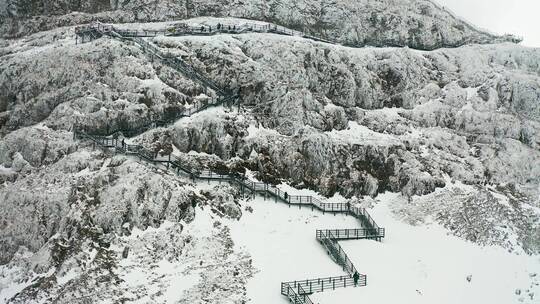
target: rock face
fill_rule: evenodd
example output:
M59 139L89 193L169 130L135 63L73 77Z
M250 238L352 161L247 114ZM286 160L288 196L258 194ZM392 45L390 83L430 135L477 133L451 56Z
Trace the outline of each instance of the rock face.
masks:
M23 303L36 299L70 303L95 291L114 301L139 300L146 296L153 302L167 301L159 291L174 286L173 276L204 273L203 279L185 291L184 303L192 303L203 297L210 303L242 303L248 300L229 286L242 290L253 271L249 256L235 250L223 219L242 219L237 188L204 186L150 164L94 149L88 142L72 140L72 125L78 124L91 133L106 133L113 129L138 126L175 113L215 94L188 78L148 57L136 44L104 37L86 44L75 45L73 27L58 27L96 19L122 21L173 19L204 15L231 15L269 20L354 45L406 45L412 48L353 48L270 34L223 35L208 37L155 37L148 40L169 53L177 55L223 87L240 93L241 105L211 109L162 128L155 128L128 141L150 147L159 154L173 153L190 167L253 174L258 179L277 184L283 182L331 196L337 193L358 201L385 191L400 192L409 200L409 210L395 210L412 223L419 223L428 215L458 236L483 245L497 245L530 253L539 253L540 113L540 51L508 43L473 45L425 51L442 46L456 46L468 42L491 43L503 40L469 27L427 1L338 1L330 6L325 2L153 2L153 6L142 6L143 1L103 2L0 2L0 7L10 11L2 26L4 35L21 38L0 39L0 274L0 301ZM212 25L237 19L196 18L185 22ZM147 282L130 281L130 274L137 272L149 278ZM160 28L168 25L135 24L130 26ZM206 222L204 229L192 224L195 218ZM406 212L412 209L420 210L414 216ZM15 282L18 293L9 293Z
M153 291L175 287L175 277L203 271L208 274L204 281L186 292L193 298L200 298L200 290L210 290L209 285L227 286L233 283L243 287L252 270L248 257L233 250L228 228L218 224L221 217L239 218L242 212L235 204L237 196L234 190L226 187L199 194L196 188L161 169L149 167L128 158L89 151L82 146L80 151L74 152L49 166L41 165L39 169L33 168L15 181L1 185L0 196L2 204L0 247L0 300L10 303L27 303L40 300L66 303L76 301L82 295L92 295L96 299L126 300L126 289L133 292L128 298L134 300L149 296L160 303L169 301L162 292ZM198 212L204 214L200 206L208 206L217 216L212 229L201 231L184 231L182 223L191 223ZM132 272L145 274L154 283L131 282ZM219 303L221 293L206 292L205 297L214 298L213 303ZM213 260L223 260L223 266L199 264ZM7 288L13 284L22 284L15 295ZM241 271L242 275L223 279L234 271ZM241 298L245 296L235 294L226 296ZM131 248L127 256L125 248Z
M108 1L102 0L82 2L74 1L52 1L44 0L40 1L20 0L2 0L0 3L0 8L2 8L2 16L19 17L29 17L37 15L62 15L77 11L91 13L96 13L98 12L112 9L115 1Z
M241 90L244 104L251 105L256 127L246 130L246 123L235 121L227 115L200 115L195 119L181 122L174 127L173 142L184 152L191 150L219 155L226 159L237 155L247 160L252 151L258 152L258 168L269 167L264 174L276 174L296 184L312 187L330 196L337 191L346 196L369 194L374 195L382 190L402 191L412 194L425 194L445 185L444 176L449 176L469 184L500 183L520 180L528 188L533 187L538 179L538 97L538 51L509 45L463 47L458 49L421 52L404 49L351 49L294 39L269 36L254 35L231 38L194 39L160 38L155 42L170 49L192 49L194 54L188 59L224 85ZM523 166L509 160L522 157L529 159ZM507 169L501 174L501 165Z
M0 6L3 15L8 17L2 26L9 37L40 30L45 30L57 26L88 22L93 19L100 19L107 22L137 22L175 20L203 16L238 17L273 22L348 45L363 46L408 46L412 48L428 50L443 47L453 47L471 43L490 43L506 41L519 42L517 38L510 36L501 37L481 31L447 11L433 2L425 0L361 0L345 0L333 1L325 0L309 1L305 0L283 1L279 0L265 1L258 0L242 1L150 1L142 0L120 1L110 1L96 0L85 2L67 0L57 1L38 1L4 0ZM68 16L61 16L71 12L83 12L88 14L75 14ZM44 18L43 15L60 15L52 18Z

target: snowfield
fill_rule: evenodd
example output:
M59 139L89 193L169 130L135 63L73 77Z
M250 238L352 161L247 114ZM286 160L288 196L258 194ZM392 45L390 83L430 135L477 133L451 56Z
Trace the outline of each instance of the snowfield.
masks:
M328 304L348 303L352 300L378 304L405 303L430 303L453 304L483 303L506 304L516 303L535 304L540 294L540 257L528 255L522 251L510 252L498 246L481 246L451 235L449 231L435 222L427 213L408 203L406 198L398 194L386 193L373 200L366 201L375 206L368 211L381 227L386 228L387 236L382 242L367 240L340 241L341 245L361 273L368 275L368 287L341 289L315 294L310 297L315 303ZM252 304L289 303L279 292L280 283L286 281L320 278L341 275L345 272L327 254L323 247L315 239L315 229L329 229L360 228L361 224L351 216L326 214L310 208L290 207L269 197L257 196L242 201L243 215L239 220L227 220L223 223L230 228L231 236L237 250L250 254L255 271L247 283L247 296ZM314 191L300 190L282 183L280 188L294 195L317 195ZM209 226L210 219L207 214L199 215L191 225L197 227ZM410 225L404 221L404 212L410 212L405 217L414 219L420 224ZM213 187L215 183L201 183L197 186L202 189ZM345 199L337 195L327 202L341 202ZM468 189L466 185L456 184L448 187Z
M321 245L316 241L315 234L316 229L325 229L360 228L361 226L358 220L350 216L326 214L306 208L290 207L280 202L275 203L273 199L258 196L253 200L243 202L247 206L253 208L253 212L245 211L242 217L238 222L230 223L232 237L237 247L249 252L253 259L253 265L258 270L248 282L247 287L247 295L251 299L250 303L265 304L288 303L287 298L280 294L280 282L339 276L345 274L340 266L333 262ZM297 191L289 193L296 195Z
M378 198L379 203L370 212L373 217L388 232L382 243L369 241L348 241L339 242L360 271L368 275L367 288L345 289L314 294L312 301L325 304L359 302L376 304L409 303L467 304L472 303L507 304L516 303L538 303L540 296L540 256L510 253L497 246L481 247L471 242L449 235L449 231L435 223L430 223L418 226L411 226L397 219L392 210L400 208L402 204L407 204L406 199L395 194L385 194Z

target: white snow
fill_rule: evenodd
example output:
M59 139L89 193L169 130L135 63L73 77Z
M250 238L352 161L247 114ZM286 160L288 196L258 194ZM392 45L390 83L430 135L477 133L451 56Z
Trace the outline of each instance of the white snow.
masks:
M192 124L196 121L201 120L201 121L206 120L215 120L216 122L220 121L216 119L225 115L226 111L225 107L221 106L214 106L216 107L211 107L201 112L194 113L194 114L188 117L185 117L177 121L174 125L178 127Z
M447 230L435 224L424 226L412 226L396 220L391 210L404 201L396 199L397 194L386 194L379 198L384 203L379 203L370 213L379 224L387 229L387 236L382 243L367 241L349 241L340 243L360 271L368 276L368 287L345 289L316 294L311 297L315 303L349 303L352 299L372 304L411 303L465 304L470 303L510 304L515 303L538 303L540 287L531 283L531 275L540 273L540 257L512 254L499 247L482 247L447 234ZM535 293L534 300L524 293L528 289ZM516 295L516 289L524 290L521 296ZM467 276L471 276L471 281L467 282Z
M0 265L0 303L3 303L24 289L33 284L39 279L45 277L51 276L54 272L54 267L45 273L40 273L38 274L31 270L29 272L24 281L20 281L21 274L28 271L25 267L16 266L11 268L6 265ZM31 253L25 249L21 248L17 254L19 254L23 257L30 257Z
M150 268L140 267L140 257L136 252L129 254L128 259L122 259L120 262L121 270L119 276L123 281L121 286L126 290L135 290L144 286L153 294L161 294L160 299L166 303L170 303L182 298L182 293L197 284L200 279L197 271L191 272L187 271L189 264L180 262L172 262L168 261L164 258L152 264ZM166 234L173 225L173 223L165 221L159 228L154 228L150 227L143 231L134 227L131 235L124 239L135 241L148 236L159 234ZM191 225L187 227L195 230L199 227L207 225L208 221L204 217L203 211L200 217ZM156 298L145 296L138 299L135 303L148 303L154 301ZM156 245L149 243L144 246L151 248ZM161 282L155 279L160 278ZM122 251L118 247L117 251Z
M231 234L237 246L249 252L253 259L253 265L260 271L248 282L247 291L252 303L265 304L287 303L286 298L279 293L280 282L343 275L343 270L331 260L323 248L316 240L315 235L316 229L335 228L360 228L360 223L354 218L349 216L326 214L306 208L290 207L280 202L275 203L273 199L258 196L254 199L245 203L253 208L253 214L245 210L240 221L229 223ZM291 190L291 194L300 194Z
M0 175L3 174L11 174L16 172L11 168L7 168L2 165L0 165Z
M273 129L264 128L262 125L255 126L254 124L250 124L247 129L248 133L248 136L246 136L246 140L264 136L270 136L268 135L275 136L284 136L279 134L280 133Z
M473 97L477 96L478 92L478 88L472 88L468 87L470 88L465 88L467 95L467 100L470 101Z
M403 112L403 109L396 107L388 108L390 107L385 107L383 108L370 110L370 114L373 115L382 115L386 117L395 119L399 119L401 118L400 113Z
M76 278L81 275L80 271L78 269L74 268L71 268L73 269L69 269L63 276L57 276L57 282L59 285L63 285L71 280Z
M396 137L389 134L380 133L373 131L368 128L353 121L350 121L347 129L338 131L334 130L326 133L332 138L348 142L367 145L368 144L372 144L381 145L385 146L395 144L399 144L400 142Z

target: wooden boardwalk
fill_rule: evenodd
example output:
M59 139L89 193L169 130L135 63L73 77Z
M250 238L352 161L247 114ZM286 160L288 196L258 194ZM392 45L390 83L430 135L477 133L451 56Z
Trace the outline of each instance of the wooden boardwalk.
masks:
M329 203L312 196L291 195L270 184L250 180L238 175L216 173L208 170L187 167L175 155L169 155L165 158L160 158L154 152L139 145L123 144L118 138L119 134L126 137L135 136L153 128L167 125L183 117L187 117L213 106L238 102L239 97L228 90L222 88L180 59L161 52L157 47L142 38L160 35L210 35L226 33L265 32L297 36L322 41L314 37L307 37L301 33L271 24L263 25L259 24L225 25L221 29L185 28L181 31L158 32L117 30L112 26L99 23L94 23L88 26L77 27L76 32L83 41L97 39L105 35L123 40L128 39L138 44L144 52L154 57L188 77L200 83L206 88L215 91L218 97L208 102L196 104L192 107L180 112L166 120L143 121L135 125L120 129L108 130L104 133L89 130L82 125L74 125L73 129L74 139L87 140L104 149L110 149L117 153L135 156L150 163L159 163L177 174L184 174L193 180L224 181L238 186L243 193L264 195L292 206L304 207L318 210L324 213L341 213L357 218L362 228L346 229L330 229L316 230L315 237L335 262L342 267L345 274L341 276L281 282L281 293L294 304L309 304L313 303L309 297L312 293L354 286L367 286L367 275L361 274L339 244L339 241L347 240L370 239L380 241L385 237L385 229L378 226L366 210L346 203Z

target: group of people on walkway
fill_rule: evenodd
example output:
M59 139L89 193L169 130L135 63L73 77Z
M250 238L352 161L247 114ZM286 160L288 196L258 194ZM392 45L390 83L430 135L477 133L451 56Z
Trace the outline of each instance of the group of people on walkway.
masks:
M220 30L225 30L225 26L220 23L217 24L217 29ZM230 30L236 31L236 25L233 25L231 28L231 25L228 25L227 28L227 30L232 31Z
M236 31L236 25L230 26L232 25L228 25L226 26L220 23L218 23L216 27L218 31L226 30L229 31ZM212 26L210 25L209 24L206 28L204 25L201 25L200 28L200 32L212 32Z

